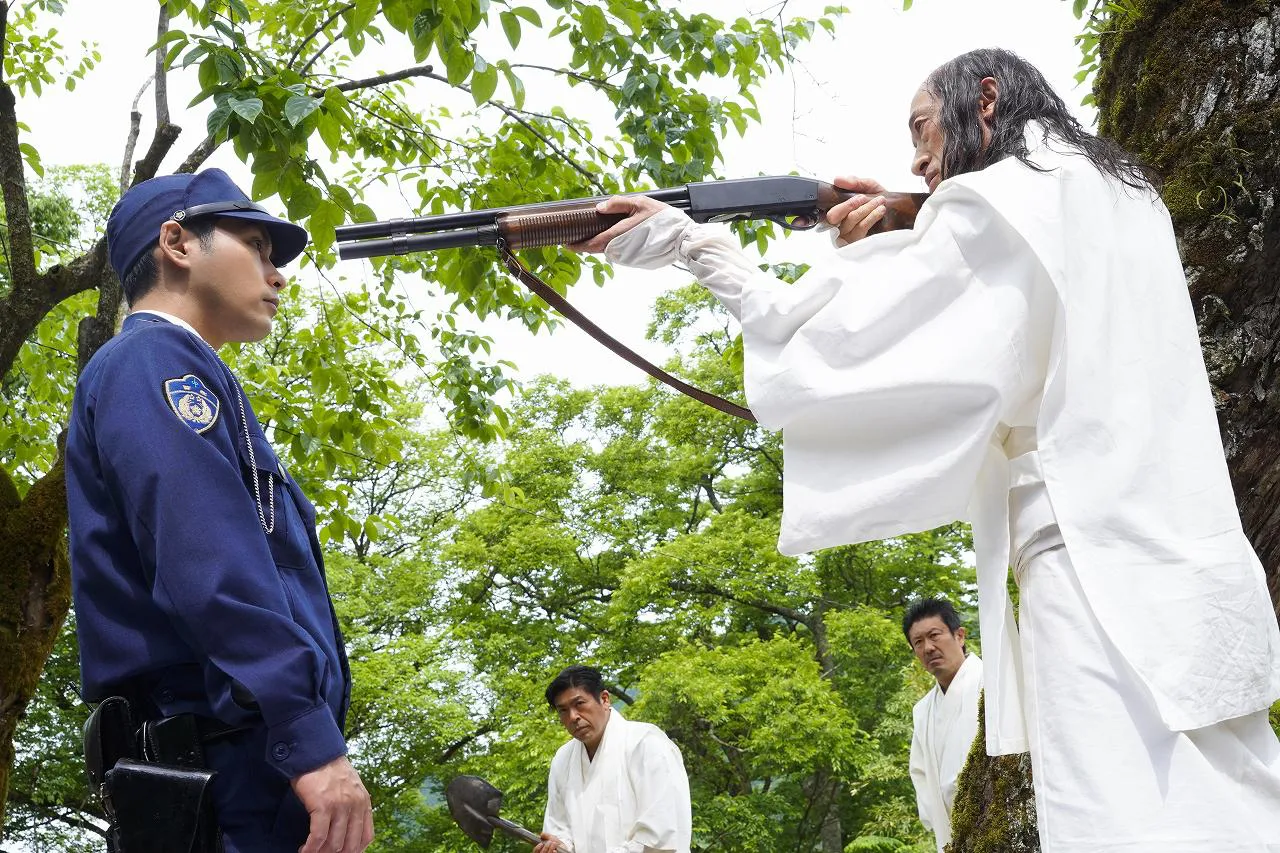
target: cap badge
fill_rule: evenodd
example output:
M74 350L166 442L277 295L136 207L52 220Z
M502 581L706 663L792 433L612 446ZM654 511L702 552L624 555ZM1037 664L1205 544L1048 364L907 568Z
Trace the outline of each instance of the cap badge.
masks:
M181 421L199 433L203 433L215 424L220 410L220 402L217 396L204 385L200 379L190 373L180 378L167 379L164 384L165 394L171 408Z

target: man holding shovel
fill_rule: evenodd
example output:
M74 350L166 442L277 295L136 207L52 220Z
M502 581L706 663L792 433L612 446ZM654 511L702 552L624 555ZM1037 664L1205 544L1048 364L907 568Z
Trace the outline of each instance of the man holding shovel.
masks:
M679 748L654 725L626 720L612 705L598 670L577 664L562 671L547 688L546 698L573 739L559 748L550 766L548 797L541 842L533 850L540 853L688 853L691 842L691 807L688 781Z

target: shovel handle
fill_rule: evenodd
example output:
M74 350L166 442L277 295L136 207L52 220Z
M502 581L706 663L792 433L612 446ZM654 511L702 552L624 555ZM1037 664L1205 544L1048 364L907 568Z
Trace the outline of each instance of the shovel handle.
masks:
M542 842L542 838L520 825L496 816L488 816L487 819L490 824L511 836L531 844L536 845ZM558 849L567 853L569 849L562 845L558 845Z

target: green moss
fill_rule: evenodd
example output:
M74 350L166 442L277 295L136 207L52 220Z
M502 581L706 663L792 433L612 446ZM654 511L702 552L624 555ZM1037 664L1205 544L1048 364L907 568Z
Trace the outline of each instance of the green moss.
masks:
M1195 215L1197 211L1197 196L1200 188L1189 185L1186 179L1181 176L1175 176L1165 181L1162 194L1165 203L1174 217L1181 218Z
M979 701L979 729L964 768L958 780L956 800L952 815L952 841L947 847L948 853L1034 853L1040 850L1029 755L988 756L985 747L985 693Z
M1141 157L1165 180L1163 195L1178 228L1199 227L1217 218L1229 226L1248 215L1256 180L1250 152L1270 149L1280 109L1273 104L1253 105L1198 114L1201 99L1210 86L1236 93L1243 87L1241 63L1224 60L1222 37L1247 30L1273 7L1265 0L1232 3L1225 0L1144 0L1133 4L1134 14L1113 16L1100 26L1100 65L1093 92L1099 107L1099 132ZM1240 242L1244 235L1231 233L1227 242Z

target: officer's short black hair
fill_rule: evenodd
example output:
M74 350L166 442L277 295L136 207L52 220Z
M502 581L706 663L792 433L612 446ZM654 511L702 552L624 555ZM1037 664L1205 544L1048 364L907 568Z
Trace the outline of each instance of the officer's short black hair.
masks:
M158 282L158 268L153 247L139 256L123 277L121 283L126 302L131 306L153 289ZM202 249L207 252L213 249L213 234L217 221L216 216L207 216L193 219L183 225L196 236Z
M556 709L556 699L561 693L574 688L582 689L598 701L601 699L604 690L601 672L591 667L583 665L573 665L562 670L553 680L546 690L545 697L548 704L552 709Z
M961 627L961 621L954 607L948 600L941 598L924 598L912 602L908 607L903 617L902 630L910 643L910 629L917 622L930 617L940 617L952 635Z

